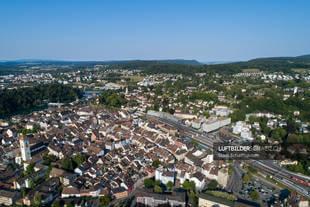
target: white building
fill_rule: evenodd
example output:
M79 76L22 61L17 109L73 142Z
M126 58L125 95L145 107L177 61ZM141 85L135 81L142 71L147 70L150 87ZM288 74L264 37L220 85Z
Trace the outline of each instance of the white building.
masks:
M107 83L104 87L105 90L117 90L123 87L123 86L120 85L115 83Z
M175 112L173 115L178 118L183 119L193 119L197 118L197 116L192 114L178 113Z
M19 139L20 143L20 148L23 161L27 161L31 159L31 153L30 149L29 140L27 139L22 135L22 137L21 135Z
M245 139L252 140L254 139L251 132L249 128L243 128L241 131L240 136Z
M191 126L196 129L200 129L201 125L201 121L199 119L195 119L191 122Z
M53 148L49 145L47 148L49 152L50 155L53 155L60 158L61 160L64 156L64 155L61 150L62 149L57 149L59 148L55 149Z
M209 154L201 160L205 163L212 163L214 159L213 160L214 156L213 154Z
M242 130L243 126L244 128L245 122L241 121L239 121L237 122L236 123L233 127L233 133L236 134L240 134Z
M185 183L183 182L187 179L189 179L189 174L185 171L180 171L182 172L178 172L177 175L177 179L178 179L180 183Z
M225 188L228 182L229 176L228 177L228 172L227 168L223 168L219 170L218 173L218 178L217 180L220 185Z
M33 123L29 123L26 125L26 129L31 130L33 130L34 126L34 124Z
M162 167L160 167L156 169L155 174L155 180L159 180L162 183L166 185L170 180L174 185L175 177L175 173L174 171L170 171L166 170Z
M216 116L227 116L225 117L229 116L230 113L232 113L232 110L229 109L225 106L217 106L213 108L213 110Z
M231 122L231 118L227 117L223 117L215 118L217 117L214 117L210 118L205 122L202 125L202 130L206 132L210 132L218 129L222 127L230 124Z
M190 181L196 182L195 183L196 190L198 190L198 191L203 189L204 188L206 183L205 176L205 175L198 171L198 172L195 173L191 176Z
M242 121L238 121L233 127L233 133L236 134L240 134L241 137L245 139L252 140L254 139L250 129L251 129L251 126L246 124L246 123Z

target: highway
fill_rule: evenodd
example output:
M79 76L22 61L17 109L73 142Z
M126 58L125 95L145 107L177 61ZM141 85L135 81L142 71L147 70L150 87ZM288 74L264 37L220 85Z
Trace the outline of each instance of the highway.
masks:
M306 179L308 176L299 175L295 173L287 171L287 170L277 165L271 160L245 160L244 162L253 167L259 169L259 171L271 176L276 180L284 185L285 185L306 197L306 198L310 199L310 187L298 182L291 179L291 177L295 177L299 179L309 181L309 179ZM181 132L187 134L190 139L194 140L203 145L207 146L212 149L213 143L217 141L218 142L222 140L220 138L211 133L206 134L202 132L187 126L181 123L153 116L147 115L146 117L151 120L156 120L163 123L176 128Z

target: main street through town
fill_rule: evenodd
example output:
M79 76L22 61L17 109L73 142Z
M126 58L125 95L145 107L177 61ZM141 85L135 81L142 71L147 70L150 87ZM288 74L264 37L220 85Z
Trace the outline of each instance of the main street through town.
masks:
M310 178L307 176L300 175L292 172L290 172L274 163L272 160L246 160L244 162L253 167L258 169L265 174L271 176L275 180L284 185L310 199L310 186L308 186L299 182L295 181L291 179L293 177L309 182ZM183 133L187 135L187 137L211 149L212 149L214 142L218 142L222 141L220 137L215 133L205 133L192 128L185 125L180 122L176 122L171 120L148 115L145 117L152 120L156 120L170 126L174 127Z

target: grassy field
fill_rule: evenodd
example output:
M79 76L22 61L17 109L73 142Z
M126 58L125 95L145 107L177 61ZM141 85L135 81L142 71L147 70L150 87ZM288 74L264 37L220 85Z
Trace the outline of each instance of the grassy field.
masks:
M304 68L306 69L302 68L294 68L290 69L294 72L299 73L304 73L310 70L308 69L310 68Z
M142 76L121 76L120 78L124 79L128 79L129 78L131 82L139 82L143 80L145 78Z
M245 73L256 73L261 71L258 69L253 68L251 69L243 69L242 71Z

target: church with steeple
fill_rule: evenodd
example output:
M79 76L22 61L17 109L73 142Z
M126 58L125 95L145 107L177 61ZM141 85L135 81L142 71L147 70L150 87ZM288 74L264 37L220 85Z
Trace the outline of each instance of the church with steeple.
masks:
M20 145L21 155L23 161L27 161L31 159L31 154L29 141L24 135L20 135L19 138Z

